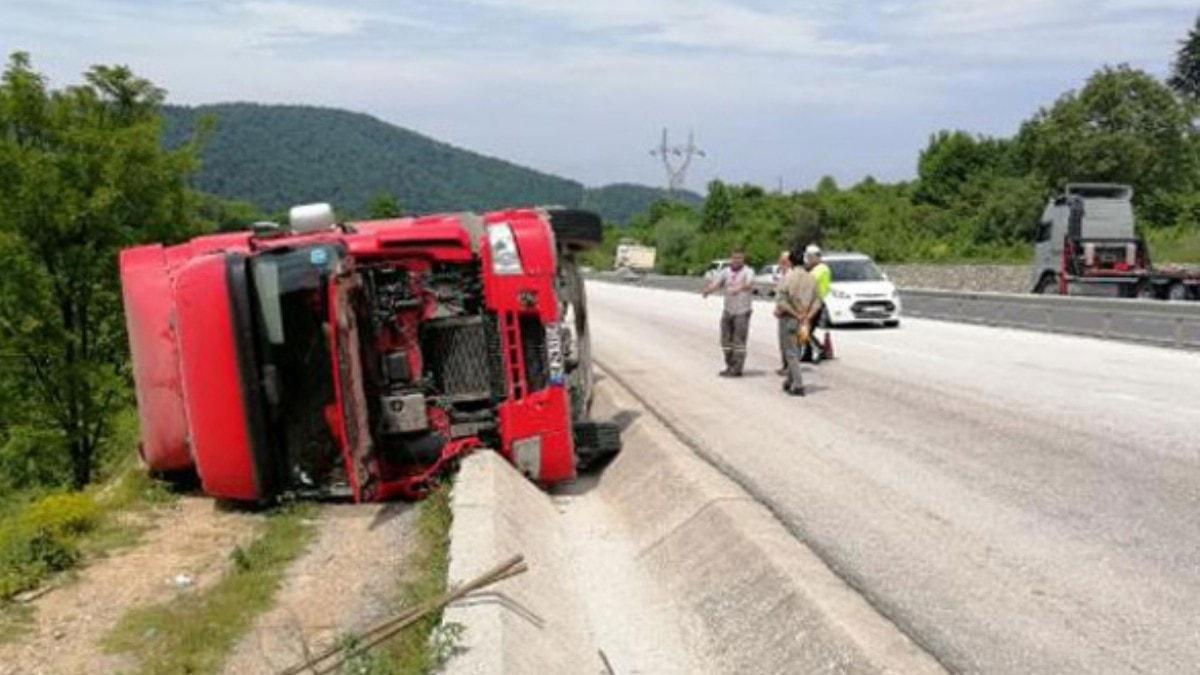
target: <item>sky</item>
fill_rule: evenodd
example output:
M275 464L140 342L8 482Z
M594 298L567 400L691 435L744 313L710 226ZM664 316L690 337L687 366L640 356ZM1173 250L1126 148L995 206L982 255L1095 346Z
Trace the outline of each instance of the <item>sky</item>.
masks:
M707 156L695 160L686 185L699 190L711 178L793 189L809 187L826 174L847 185L870 175L886 181L912 178L920 149L939 128L1010 136L1024 120L1105 64L1129 63L1161 77L1200 9L1196 0L674 0L339 0L0 0L0 51L30 51L36 67L57 86L75 83L92 63L125 64L168 91L170 103L190 104L235 101L324 105L367 113L449 143L594 185L616 182L665 183L664 169L650 153L666 126L680 143L691 129Z

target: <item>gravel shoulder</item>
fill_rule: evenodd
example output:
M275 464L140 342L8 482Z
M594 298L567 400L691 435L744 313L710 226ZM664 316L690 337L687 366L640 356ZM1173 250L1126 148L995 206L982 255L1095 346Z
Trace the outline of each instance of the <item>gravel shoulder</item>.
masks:
M276 596L276 606L259 616L252 630L244 637L225 664L224 672L233 675L268 675L303 660L306 648L311 654L329 647L346 635L359 632L396 612L398 590L406 575L415 573L404 568L415 534L417 508L412 504L398 502L389 504L336 504L323 507L316 518L318 533L310 548L289 567L284 585Z

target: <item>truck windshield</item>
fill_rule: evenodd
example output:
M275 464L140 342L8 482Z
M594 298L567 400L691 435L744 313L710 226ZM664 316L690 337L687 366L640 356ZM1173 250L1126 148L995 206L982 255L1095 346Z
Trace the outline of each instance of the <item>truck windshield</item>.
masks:
M254 286L256 331L258 338L262 380L277 441L282 445L288 459L289 483L300 488L324 482L338 466L339 451L325 420L325 408L335 402L332 361L326 327L329 315L328 281L339 252L334 246L322 245L260 253L250 260L250 271Z
M835 260L827 262L831 271L832 281L839 282L880 281L884 279L882 272L871 260L859 259L855 260Z

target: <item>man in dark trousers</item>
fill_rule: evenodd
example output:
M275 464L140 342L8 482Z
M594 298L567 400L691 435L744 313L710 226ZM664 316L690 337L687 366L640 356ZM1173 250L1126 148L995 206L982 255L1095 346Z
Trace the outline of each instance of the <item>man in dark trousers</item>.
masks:
M721 345L725 359L726 368L718 374L723 377L740 377L743 373L750 320L753 302L752 290L754 274L753 270L745 264L745 257L742 251L736 250L731 253L729 265L718 272L702 291L704 297L721 288L723 292L724 303L720 326Z
M785 318L776 313L778 328L778 336L781 367L776 371L776 375L786 375L788 371L786 356L789 342L794 340L794 331L789 332ZM774 291L774 297L778 297L788 273L792 267L790 256L790 251L783 251L778 262L777 278Z
M820 311L817 280L805 269L803 262L803 250L798 249L791 252L790 257L793 266L777 290L775 315L784 323L780 330L791 335L792 339L788 341L785 356L787 372L783 388L787 393L797 396L805 396L800 362L802 345L808 341L812 325Z

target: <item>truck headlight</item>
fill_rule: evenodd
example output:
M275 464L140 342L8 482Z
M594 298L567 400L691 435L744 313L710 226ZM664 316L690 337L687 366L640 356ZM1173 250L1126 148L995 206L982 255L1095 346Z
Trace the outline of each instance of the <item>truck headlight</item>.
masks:
M491 255L493 272L498 275L518 275L523 273L523 268L512 230L508 223L500 223L488 227L488 239Z

